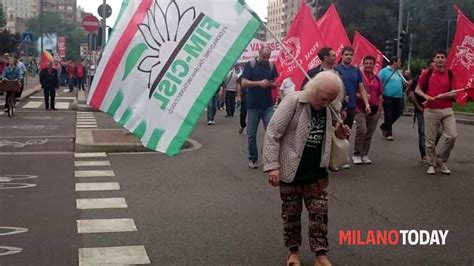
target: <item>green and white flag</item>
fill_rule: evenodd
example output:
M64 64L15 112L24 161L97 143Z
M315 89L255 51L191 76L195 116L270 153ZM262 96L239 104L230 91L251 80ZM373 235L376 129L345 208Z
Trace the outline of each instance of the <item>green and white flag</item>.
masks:
M209 100L215 93L228 71L240 56L260 26L260 21L256 15L244 8L245 2L237 0L125 0L113 33L104 51L93 82L88 100L88 104L109 114L121 125L135 134L147 148L173 155L178 154Z

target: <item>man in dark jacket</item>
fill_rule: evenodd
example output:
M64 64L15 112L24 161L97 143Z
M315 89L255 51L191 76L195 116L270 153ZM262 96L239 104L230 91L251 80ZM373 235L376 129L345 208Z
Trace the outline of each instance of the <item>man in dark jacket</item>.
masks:
M44 91L45 103L45 109L48 110L51 108L51 110L56 110L55 105L55 96L56 92L55 90L60 87L59 86L58 73L56 69L52 68L52 64L53 63L49 62L47 68L42 69L40 73L40 82L42 87Z

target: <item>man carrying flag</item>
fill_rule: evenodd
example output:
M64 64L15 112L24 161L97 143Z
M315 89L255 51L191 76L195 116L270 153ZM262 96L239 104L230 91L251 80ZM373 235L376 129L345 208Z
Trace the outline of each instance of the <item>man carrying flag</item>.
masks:
M452 105L453 96L444 97L439 95L452 91L456 83L454 73L445 67L447 58L447 53L442 50L436 50L433 55L433 69L429 69L422 72L417 86L414 92L427 100L424 110L425 128L425 133L427 153L429 157L429 166L426 173L432 175L436 174L436 169L438 166L442 173L447 175L452 174L450 170L445 164L448 160L455 143L457 136L456 122ZM436 138L441 125L443 136L439 142L441 146L439 152L436 151Z

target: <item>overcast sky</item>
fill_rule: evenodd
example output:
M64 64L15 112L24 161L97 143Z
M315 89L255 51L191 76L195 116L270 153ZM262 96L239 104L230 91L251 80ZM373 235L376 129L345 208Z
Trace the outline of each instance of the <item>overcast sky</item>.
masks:
M247 0L248 5L259 15L262 20L267 16L267 8L268 0ZM77 0L77 5L83 7L86 12L92 13L98 17L97 10L98 6L102 4L104 0ZM111 6L112 10L112 16L107 19L107 25L113 26L121 6L122 0L107 0L107 4Z

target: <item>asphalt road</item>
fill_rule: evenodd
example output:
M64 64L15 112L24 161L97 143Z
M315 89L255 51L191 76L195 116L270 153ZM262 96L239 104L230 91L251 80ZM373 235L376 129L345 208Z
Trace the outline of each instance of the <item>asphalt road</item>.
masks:
M133 217L140 230L131 239L144 241L151 260L155 265L285 265L286 251L282 243L279 191L269 186L261 170L249 170L246 165L246 136L237 134L237 119L224 119L220 113L216 126L205 126L203 120L191 137L204 145L199 150L182 154L175 158L169 158L159 154L129 155L111 155L111 162L129 205L128 215ZM330 257L334 265L473 265L474 243L472 203L474 199L474 191L472 146L474 127L458 125L459 139L449 165L454 173L450 176L429 176L425 174L425 167L419 164L416 136L416 128L412 127L411 118L405 116L395 127L395 142L386 142L377 131L371 154L374 164L370 166L360 166L332 175L330 183L330 212L329 223ZM385 230L449 230L446 246L356 246L338 245L339 230ZM313 259L307 244L307 230L303 229L304 243L302 249L303 265L312 265ZM99 244L100 240L85 237L84 241Z
M0 116L0 265L77 265L77 252L79 241L74 222L78 214L75 207L73 153L74 127L75 112L66 112L26 111L19 109L15 117L9 118L4 115ZM4 255L10 251L14 253L10 255Z
M73 145L68 142L73 133L75 117L73 112L41 112L20 114L12 120L0 115L0 141L23 142L41 137L49 142L14 148L11 143L0 148L0 183L10 183L7 174L35 175L39 177L15 182L37 184L33 187L20 189L0 190L0 226L28 228L28 232L4 236L0 233L0 246L23 248L21 253L0 257L0 265L78 265L78 249L101 247L143 247L146 251L146 259L143 255L132 264L144 263L148 260L155 265L285 265L286 253L283 243L279 195L278 190L268 185L266 177L260 170L251 170L246 166L247 135L238 135L238 119L223 118L223 112L219 111L215 126L207 126L203 119L193 132L192 138L201 143L203 148L171 158L157 153L135 154L111 154L101 158L73 158ZM403 117L395 127L395 142L387 142L376 131L371 154L374 165L360 166L331 175L329 205L329 224L330 258L334 265L474 265L474 240L472 203L474 199L474 160L472 154L474 126L458 125L459 138L449 165L454 174L450 176L424 174L425 168L419 164L416 134L409 117ZM339 230L385 230L449 230L446 246L356 246L338 245ZM133 221L133 226L110 232L77 234L77 220L118 219ZM75 199L120 198L126 203L126 207L110 209L76 209ZM117 190L74 192L74 183L115 182L120 186ZM308 246L306 222L303 222L303 245L301 249L303 265L312 265L313 258ZM92 170L109 171L112 175L101 177L74 177L78 170ZM78 161L108 161L111 165L79 167ZM99 124L108 123L106 118L96 115ZM91 258L83 254L83 262Z

